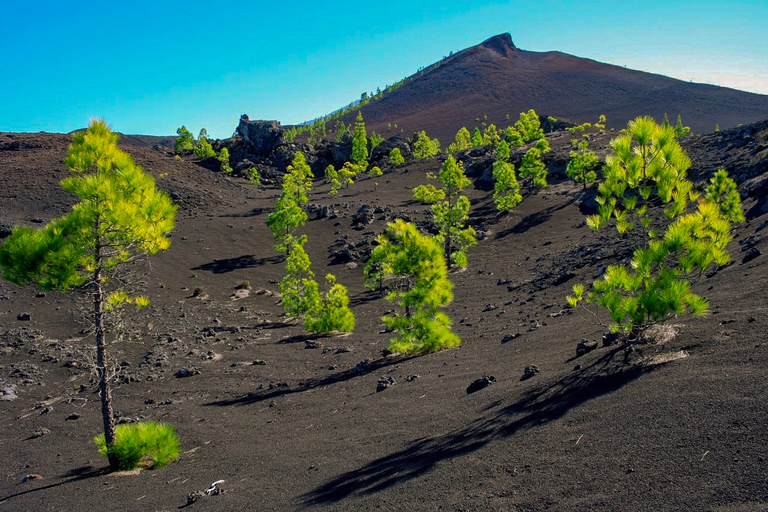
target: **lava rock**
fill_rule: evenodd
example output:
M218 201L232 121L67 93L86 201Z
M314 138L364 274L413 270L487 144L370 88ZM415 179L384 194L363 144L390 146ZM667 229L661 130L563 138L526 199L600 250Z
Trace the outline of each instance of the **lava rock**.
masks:
M241 137L248 147L248 152L255 155L266 156L278 147L287 143L285 136L285 132L278 121L260 121L258 120L250 121L247 115L243 114L240 119L236 132Z
M742 263L746 263L753 260L762 254L761 253L756 247L751 247L746 253L742 260Z
M65 421L72 421L77 420L81 417L80 415L76 413L71 413L73 414L69 414L65 419Z
M586 338L582 338L577 345L576 352L577 358L585 354L594 350L598 347L598 342L593 340L587 340Z
M175 373L175 377L180 378L184 378L199 374L201 373L199 368L193 367L188 368L183 368L179 370Z
M507 334L502 338L501 343L503 344L513 340L521 336L520 332L513 334Z
M377 385L376 392L381 392L385 390L389 387L395 385L395 381L391 376L387 376L379 379Z
M607 332L602 334L602 341L603 347L607 347L619 343L620 337L618 333Z
M525 368L522 376L520 380L522 381L527 380L533 377L539 373L540 371L537 365L530 365Z
M31 319L31 314L29 313L21 313L17 315L17 320L22 321L30 321Z
M494 376L483 375L482 377L477 379L470 384L466 389L466 394L472 394L493 384L496 380Z
M11 385L6 387L0 388L0 401L12 401L18 398L17 393L16 395L17 390L16 386Z
M33 432L31 436L33 438L38 438L42 437L51 433L52 432L48 429L44 427L37 427Z

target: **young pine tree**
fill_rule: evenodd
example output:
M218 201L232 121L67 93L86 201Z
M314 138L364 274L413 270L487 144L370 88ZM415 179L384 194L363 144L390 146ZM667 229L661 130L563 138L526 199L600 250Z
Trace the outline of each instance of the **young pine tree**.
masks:
M705 314L708 308L707 300L692 292L690 284L712 264L723 265L731 258L726 246L732 238L731 223L742 221L741 203L734 183L722 169L714 175L703 199L693 189L693 184L685 177L691 162L676 139L673 127L657 125L651 117L641 117L630 122L625 133L611 141L612 154L607 157L603 181L598 189L599 213L586 221L595 230L613 220L620 234L640 228L644 240L635 250L629 265L610 265L602 278L593 283L593 290L584 297L584 285L576 285L568 299L572 307L582 302L595 303L608 309L612 320L611 331L624 332L628 340L638 338L648 326L673 316L688 313L695 315ZM668 222L665 228L648 209L657 204L663 206Z
M62 181L62 187L81 199L66 216L54 220L39 230L17 227L0 248L0 266L3 278L17 284L36 283L45 289L82 290L91 303L91 318L97 352L96 370L98 375L105 443L111 469L119 469L118 458L110 450L116 439L111 393L111 367L107 355L108 327L121 307L130 303L142 308L149 302L145 297L131 296L122 286L135 284L136 276L126 271L133 262L168 248L171 244L167 234L173 229L176 207L164 192L157 190L154 179L135 164L132 158L117 147L118 134L112 133L104 121L92 120L87 130L75 132L64 163L74 173Z
M220 171L228 174L234 172L230 164L230 157L228 149L226 147L221 149L220 153L217 158L221 164Z
M522 138L525 143L543 138L544 134L539 117L533 109L531 109L526 113L524 112L520 114L519 120L515 124L515 128Z
M495 150L497 158L501 160L506 160L505 161L509 159L511 154L509 144L505 140L501 140L496 146Z
M477 147L482 146L484 142L482 134L479 128L475 126L472 136L470 140L470 147Z
M576 182L583 184L583 189L586 189L587 185L594 182L597 178L597 171L600 161L596 154L592 151L588 149L588 140L581 140L577 146L577 150L570 152L570 159L566 169L566 174Z
M548 170L541 158L542 154L542 150L537 146L532 146L525 154L520 165L519 174L521 178L531 178L534 186L542 188L547 187L547 182Z
M192 150L194 142L194 136L185 126L181 126L176 132L178 136L175 141L175 152L180 153L186 150Z
M312 186L312 172L307 164L304 156L301 152L297 152L284 177L282 193L278 199L275 211L270 214L266 223L272 232L277 244L274 249L289 254L291 249L290 244L294 240L297 229L305 224L307 217L304 207L308 201L308 197Z
M469 132L466 127L462 127L457 133L455 137L455 141L448 147L448 152L454 153L455 152L467 149L470 147L471 139Z
M382 136L373 131L369 137L370 144L370 148L369 157L373 157L373 150L385 140Z
M450 330L451 320L439 309L450 303L453 297L451 283L447 277L447 270L440 246L432 238L420 234L414 224L398 219L388 225L386 233L379 236L366 269L366 275L377 275L376 271L369 271L368 266L377 265L380 269L377 274L381 280L389 283L387 298L403 308L381 318L389 330L398 335L390 340L389 350L396 353L421 353L432 352L459 345L460 338Z
M352 148L351 161L358 165L367 165L368 156L367 145L368 145L366 129L361 112L358 111L357 119L355 124L352 142Z
M477 243L475 229L465 225L470 207L470 201L461 191L472 183L465 175L462 165L455 160L453 156L449 156L441 168L438 178L443 186L442 190L444 197L432 206L433 218L439 229L436 241L442 244L444 249L444 257L449 269L454 266L463 267L467 265L466 250Z
M497 127L493 124L489 124L485 129L483 136L483 144L495 146L502 140L498 132Z
M502 160L497 160L493 165L493 175L495 179L494 190L494 202L497 208L501 212L507 212L518 205L522 200L522 196L520 192L520 186L516 178L514 166L511 164Z
M430 139L424 131L420 131L417 135L417 138L414 144L413 154L416 159L425 159L437 155L440 151L440 144L438 139Z
M198 139L193 149L194 154L202 159L217 156L211 145L207 139L207 130L204 128L202 128L199 133Z
M355 317L349 307L348 291L346 287L336 282L334 274L328 274L325 279L330 286L329 291L321 295L314 308L306 314L305 328L308 332L318 334L345 333L354 331Z
M391 150L389 156L389 162L393 167L397 167L405 163L405 161L399 148L396 147Z
M286 316L299 318L316 309L320 300L318 283L314 279L314 273L311 269L311 261L304 248L307 238L306 234L295 238L291 236L286 245L289 249L286 260L285 275L279 284L282 304Z

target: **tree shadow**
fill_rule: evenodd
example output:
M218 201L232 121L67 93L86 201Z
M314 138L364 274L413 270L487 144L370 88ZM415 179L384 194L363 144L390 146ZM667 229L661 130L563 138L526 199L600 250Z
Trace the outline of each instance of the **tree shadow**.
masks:
M242 218L253 217L261 215L273 211L273 209L262 207L255 207L251 211L243 213L239 213L223 214L218 217L225 218Z
M581 195L577 194L565 202L528 215L522 219L514 226L506 230L499 232L494 239L500 239L512 234L521 234L546 222L551 218L553 213L567 207L577 201Z
M420 476L433 470L438 463L479 450L491 442L557 420L573 409L592 399L611 393L647 373L662 366L629 365L623 364L623 352L619 347L602 356L593 364L579 371L575 371L558 380L543 384L530 390L518 401L489 414L486 418L478 418L468 426L443 435L415 439L406 448L375 460L358 469L344 473L326 482L302 497L305 505L330 504L356 494L371 494Z
M347 381L379 370L389 366L398 364L419 356L413 355L408 356L384 357L376 360L359 363L356 367L318 379L310 379L301 383L294 388L287 385L280 385L271 389L258 390L237 398L222 400L204 404L206 406L241 406L254 404L282 396L308 391L313 389Z
M5 496L0 498L0 505L13 498L32 493L45 490L59 487L63 485L104 475L109 474L111 470L107 467L103 468L96 468L92 466L84 466L70 470L64 474L58 477L66 480L42 486L33 488Z
M279 255L257 259L252 255L241 255L243 256L225 259L215 259L212 261L192 268L191 270L198 270L209 271L216 274L226 273L241 269L253 268L267 264L278 264L284 260L283 255Z
M384 298L384 294L381 293L377 290L368 290L368 291L358 294L350 299L350 306L358 306L370 302Z

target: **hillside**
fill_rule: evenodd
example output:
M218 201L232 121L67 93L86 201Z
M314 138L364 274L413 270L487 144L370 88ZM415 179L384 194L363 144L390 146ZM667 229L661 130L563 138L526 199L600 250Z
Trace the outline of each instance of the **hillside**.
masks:
M661 120L666 111L673 123L678 113L696 134L711 132L718 123L721 129L768 119L768 96L710 85L693 83L604 63L559 52L533 52L516 48L510 35L506 32L444 59L409 77L402 86L363 107L362 112L368 127L388 137L401 129L406 137L421 129L447 145L461 126L470 128L485 122L507 126L506 114L514 121L520 112L533 108L538 114L582 122L595 122L600 114L606 114L609 127L622 128L630 120L645 113ZM354 112L340 118L346 123L354 122ZM396 123L399 129L387 127Z
M93 375L93 341L83 335L84 320L73 296L0 282L0 386L18 398L0 402L0 509L9 510L167 510L186 506L187 495L223 478L225 494L201 498L190 510L663 510L756 510L768 504L765 470L768 459L768 323L764 289L768 273L763 235L768 218L768 121L689 139L684 144L693 160L692 176L704 180L722 166L738 179L748 220L735 230L732 263L703 277L694 288L712 301L710 316L673 319L666 336L627 355L618 345L602 346L577 358L576 347L582 338L599 341L604 330L592 317L565 307L571 284L593 280L604 266L626 257L626 240L584 226L584 217L595 210L594 194L563 177L572 135L562 130L548 135L554 151L545 157L552 174L549 188L531 193L508 216L496 214L487 177L492 158L482 148L463 153L470 177L471 221L484 237L469 253L469 268L451 274L456 300L447 308L462 347L420 357L382 356L389 337L379 319L392 304L361 286L364 255L375 235L396 217L425 223L428 209L412 201L412 189L440 166L440 158L412 162L381 177L379 186L364 178L334 198L324 180L315 180L307 228L309 250L318 278L331 271L349 288L358 328L348 337L311 338L297 325L284 322L275 292L285 266L264 223L280 192L276 186L256 187L245 180L206 169L191 157L177 159L166 146L127 136L120 143L181 206L170 250L153 258L146 284L151 303L144 312L132 314L129 335L108 348L119 367L114 402L121 420L150 419L172 422L181 438L183 454L177 462L159 470L119 476L108 475L91 439L101 430L101 415ZM73 200L57 184L67 174L62 161L71 137L65 134L0 134L0 237L16 224L35 226L67 211ZM604 156L611 134L594 134L591 146ZM496 382L470 395L467 386L485 374ZM520 378L528 365L536 365L540 372L528 380ZM234 292L247 279L251 293ZM174 376L182 367L191 370L185 379ZM394 383L377 393L379 382Z

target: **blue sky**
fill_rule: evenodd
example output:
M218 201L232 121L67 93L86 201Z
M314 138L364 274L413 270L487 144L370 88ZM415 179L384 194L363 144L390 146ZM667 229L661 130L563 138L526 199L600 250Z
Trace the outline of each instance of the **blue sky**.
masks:
M213 137L230 137L242 112L254 119L277 119L286 124L300 122L331 111L360 97L360 93L394 82L454 51L471 46L499 33L509 32L520 49L540 51L556 50L646 71L768 94L768 1L719 1L636 2L494 1L303 1L198 2L142 1L64 1L4 0L2 10L3 75L0 79L0 131L39 131L66 132L85 126L91 117L105 117L114 129L125 133L172 134L182 123L195 132L204 126Z

